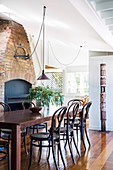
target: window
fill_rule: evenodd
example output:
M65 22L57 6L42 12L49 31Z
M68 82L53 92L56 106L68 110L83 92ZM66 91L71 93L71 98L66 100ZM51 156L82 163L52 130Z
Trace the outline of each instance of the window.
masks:
M48 85L48 86L53 88L55 90L61 92L63 91L63 72L47 72L49 73L46 72L47 77L51 80L45 82L44 85Z
M75 93L85 95L83 94L88 94L89 92L89 76L88 72L77 72L75 73L67 73L67 92L70 93Z

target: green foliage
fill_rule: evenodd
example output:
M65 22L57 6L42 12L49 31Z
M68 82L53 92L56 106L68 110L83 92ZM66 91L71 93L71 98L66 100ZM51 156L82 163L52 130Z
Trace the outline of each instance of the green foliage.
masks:
M63 85L63 83L62 72L56 73L58 72L54 72L53 74L52 72L52 80L54 80L56 85L57 85L59 91L62 91Z
M43 86L38 86L34 88L30 88L29 93L27 97L27 98L29 101L33 101L35 99L41 102L42 106L47 105L45 106L49 106L50 101L52 104L60 105L64 104L63 103L64 96L60 93L56 91L55 91L51 88L48 87L50 86L46 86L46 88L43 84Z

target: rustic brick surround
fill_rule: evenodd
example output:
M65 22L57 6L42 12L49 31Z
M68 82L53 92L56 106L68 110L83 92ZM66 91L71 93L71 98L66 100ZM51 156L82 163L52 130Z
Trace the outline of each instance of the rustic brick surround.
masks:
M14 43L14 41L16 46L20 45L26 47L30 55L31 53L30 46L26 32L21 24L19 24L13 21L11 25L11 21L5 20L0 20L0 101L4 101L4 83L10 80L17 79L22 79L27 81L31 83L32 84L34 84L36 80L35 77L34 67L33 65L32 56L30 59L26 60L22 58L14 58L15 50Z

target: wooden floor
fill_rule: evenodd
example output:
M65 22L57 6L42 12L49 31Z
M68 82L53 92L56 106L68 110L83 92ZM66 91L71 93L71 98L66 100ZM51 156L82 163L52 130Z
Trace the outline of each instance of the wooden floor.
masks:
M76 163L74 165L73 163L70 154L68 146L64 150L64 143L62 140L62 148L63 154L65 158L66 166L65 170L96 170L113 170L113 132L111 132L103 133L98 131L94 131L90 130L88 134L91 142L91 146L90 149L86 140L86 145L87 149L86 151L84 150L83 145L80 141L80 139L79 137L79 142L77 143L79 150L81 154L81 157L78 157L75 149L73 145L72 143L73 152L75 159ZM55 170L55 168L53 160L52 153L51 153L49 161L47 163L47 148L44 148L43 151L41 161L39 165L38 164L37 162L38 158L38 149L36 149L34 148L33 154L33 158L32 163L31 170ZM22 170L27 170L28 168L29 159L29 155L27 156L24 151L24 147L22 147ZM7 170L7 159L5 160L0 161L0 170ZM57 159L60 169L61 170L65 169L64 168L60 157L60 155L58 159ZM29 152L29 143L30 141L28 137L27 140L27 148Z

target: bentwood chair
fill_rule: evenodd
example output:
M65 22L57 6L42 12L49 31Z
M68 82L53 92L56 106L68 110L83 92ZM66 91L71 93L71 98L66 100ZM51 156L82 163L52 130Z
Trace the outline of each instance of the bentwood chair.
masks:
M10 143L6 141L0 140L0 161L4 159L8 156L8 170L11 170L10 157Z
M79 120L80 119L79 112L81 111L84 104L83 100L81 99L72 99L68 101L67 105L70 106L71 104L76 102L79 103L79 108L78 113L76 117L76 120ZM67 124L67 118L65 118L64 121L64 126L68 125ZM73 117L71 117L70 113L69 116L69 121L72 121L73 119ZM78 131L76 131L77 140L78 142Z
M3 102L0 102L0 107L1 105L4 112L9 111L7 112L11 111L11 109L9 105ZM2 133L11 134L11 129L0 129L1 133L2 134ZM2 136L2 137L3 137L4 136ZM6 137L6 139L7 139L7 138Z
M78 99L71 99L67 104L68 106L74 102L78 102L79 103L79 107L80 106L84 104L83 101L84 100Z
M55 149L54 147L56 143L58 146L58 151L60 152L61 158L64 166L65 168L65 164L61 149L60 142L60 129L62 121L66 113L67 107L62 107L55 111L55 112L52 117L51 126L50 130L48 132L44 132L38 133L33 134L30 136L31 140L30 157L29 168L27 169L30 169L32 158L32 156L33 146L38 147L39 147L39 151L40 151L38 163L40 163L41 155L42 151L42 147L49 147L49 151L47 159L48 160L50 156L50 147L52 147L52 152L55 165L55 166L57 170L59 169L56 159ZM48 144L47 145L43 142L48 141ZM57 125L56 129L55 127L57 121L58 122ZM37 140L37 145L36 143Z
M47 122L45 122L32 126L28 127L33 130L33 134L35 131L36 129L38 134L39 130L40 129L41 129L45 128L47 133ZM29 109L29 107L35 107L35 104L33 102L23 101L22 104L23 109Z
M83 140L84 148L86 149L84 137L84 132L85 130L85 134L89 145L91 145L90 142L87 132L87 122L86 122L89 112L89 110L92 104L92 102L89 102L85 104L82 109L79 116L80 116L80 120L79 118L78 120L74 122L74 130L78 131L79 130L80 130L81 138L82 142Z
M71 104L76 102L79 103L79 107L83 106L84 104L82 100L80 99L70 99L72 100L68 101L67 105L70 106ZM67 123L67 118L65 118L64 121L64 127ZM70 119L71 119L71 115L69 114ZM79 120L79 117L78 118ZM73 119L73 118L72 117L72 119Z
M62 140L66 140L66 142L64 148L66 147L67 143L68 143L69 148L73 162L74 164L75 162L73 154L70 143L71 143L70 140L72 141L73 140L75 148L77 152L78 156L80 156L80 154L78 148L76 144L74 133L74 125L75 119L77 115L79 106L79 104L75 102L72 102L71 105L68 106L67 112L67 116L66 120L67 120L66 126L60 128L60 135L64 136L63 137L63 138L60 139ZM70 119L69 115L70 115L71 112L71 122L70 122L69 118ZM66 138L64 138L65 135Z
M1 132L1 138L5 140L9 140L7 141L11 140L11 136L12 130L10 129L2 129L0 130ZM26 129L21 129L21 135L23 139L23 142L22 142L24 145L26 154L28 155L26 144ZM10 106L7 104L3 102L0 102L0 106L2 106L4 110L4 112L9 111L10 113L11 109Z

